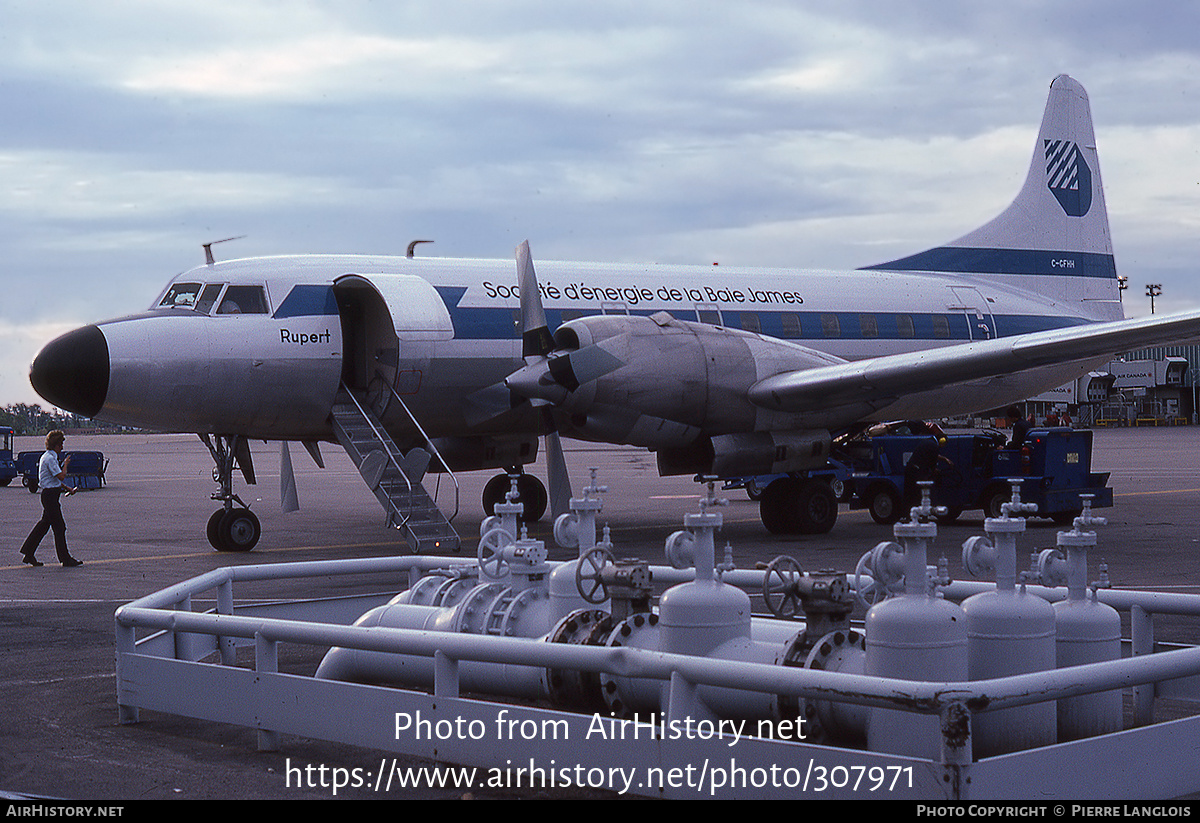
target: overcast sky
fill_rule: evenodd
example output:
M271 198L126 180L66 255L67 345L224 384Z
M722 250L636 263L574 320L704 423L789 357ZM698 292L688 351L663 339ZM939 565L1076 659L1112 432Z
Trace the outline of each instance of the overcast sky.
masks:
M44 342L76 325L145 309L170 276L203 262L202 242L247 235L215 249L221 258L299 252L402 253L411 238L434 238L424 255L506 257L527 237L536 258L840 268L869 265L952 240L1001 211L1024 180L1050 81L1065 72L1084 84L1091 101L1119 272L1128 276L1127 314L1149 313L1145 283L1162 283L1159 313L1200 306L1200 40L1200 5L1190 3L1066 2L943 3L849 2L564 2L560 0L251 2L247 0L70 2L0 2L0 403L41 401L28 385L28 363Z

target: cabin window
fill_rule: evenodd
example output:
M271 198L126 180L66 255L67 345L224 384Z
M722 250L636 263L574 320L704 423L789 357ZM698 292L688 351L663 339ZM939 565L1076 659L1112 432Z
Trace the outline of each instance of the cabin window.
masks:
M931 319L933 327L933 333L935 338L947 339L950 337L949 320L945 315L933 315Z
M230 314L264 314L268 313L265 289L261 286L229 286L217 310L217 314L221 315Z
M785 313L781 314L782 332L783 338L797 338L801 337L801 323L799 315L794 313Z
M160 308L181 308L192 309L195 305L201 289L201 283L174 283L169 289L159 305Z
M743 330L756 333L761 333L761 327L759 317L757 313L749 312L741 312L741 326Z
M897 315L896 319L898 336L902 338L913 338L915 335L915 327L913 319L911 315Z
M837 338L841 336L840 324L837 315L833 314L821 314L822 331L824 336L828 338Z
M876 316L872 314L859 314L860 333L863 338L874 338L878 337L878 328Z

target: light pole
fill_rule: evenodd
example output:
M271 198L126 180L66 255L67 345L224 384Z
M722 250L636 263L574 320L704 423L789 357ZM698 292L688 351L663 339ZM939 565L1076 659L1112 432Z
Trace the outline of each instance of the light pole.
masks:
M1151 305L1151 313L1154 314L1154 298L1162 294L1162 288L1161 284L1146 284L1146 294L1150 297Z

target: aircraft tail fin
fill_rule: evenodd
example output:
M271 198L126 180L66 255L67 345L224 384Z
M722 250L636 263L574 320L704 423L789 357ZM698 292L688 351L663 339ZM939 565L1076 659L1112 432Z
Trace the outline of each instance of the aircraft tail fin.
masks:
M1053 80L1026 182L1010 206L990 222L948 244L865 269L951 273L1003 278L1018 287L1075 305L1083 316L1095 319L1119 319L1123 313L1087 92L1078 82L1065 74Z

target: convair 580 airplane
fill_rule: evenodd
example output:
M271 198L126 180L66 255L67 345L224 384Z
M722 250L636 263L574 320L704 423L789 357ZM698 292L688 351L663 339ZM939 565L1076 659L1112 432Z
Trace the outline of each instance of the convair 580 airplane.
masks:
M457 538L418 535L415 502L425 469L515 468L535 460L538 438L549 433L552 497L565 500L559 434L655 450L661 472L726 476L804 471L825 464L832 436L864 421L945 416L999 407L1062 384L1122 351L1200 336L1200 313L1124 321L1088 101L1080 84L1062 75L1053 81L1027 180L1012 204L993 221L945 246L849 273L843 272L549 262L532 263L524 245L513 262L406 257L298 256L212 262L177 276L145 313L84 326L48 344L31 365L31 381L46 401L90 417L152 429L200 433L216 460L222 505L207 529L217 549L249 549L259 537L258 521L231 491L233 465L254 482L246 438L304 442L319 464L318 441L338 441L347 449L396 524L408 524L413 548ZM762 497L763 520L775 531L821 531L831 526L837 510L827 483L782 479ZM545 486L523 474L522 496L538 517L545 506ZM508 482L498 481L484 495L488 509L502 498Z

